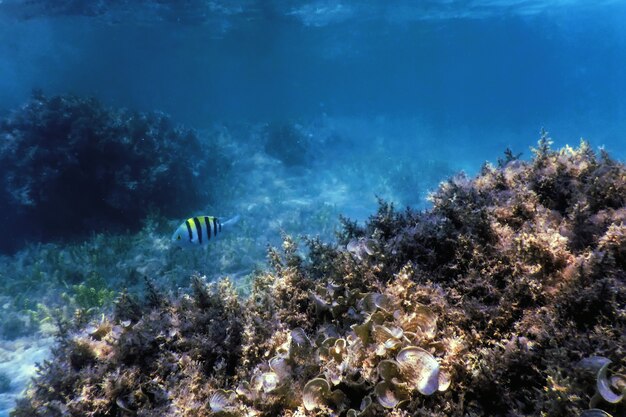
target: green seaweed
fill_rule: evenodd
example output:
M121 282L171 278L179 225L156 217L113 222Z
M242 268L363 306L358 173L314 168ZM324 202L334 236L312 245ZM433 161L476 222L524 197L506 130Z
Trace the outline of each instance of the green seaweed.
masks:
M98 308L111 304L115 297L116 291L108 288L106 282L102 276L94 272L88 277L84 283L72 286L72 290L68 298L70 300L76 304L78 308L88 310L95 307Z

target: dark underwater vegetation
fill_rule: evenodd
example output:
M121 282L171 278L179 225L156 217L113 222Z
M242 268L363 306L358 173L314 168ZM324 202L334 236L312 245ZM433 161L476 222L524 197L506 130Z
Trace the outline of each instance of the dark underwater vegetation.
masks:
M0 413L0 417L113 416L626 416L626 123L626 6L620 2L473 0L464 1L210 0L0 0ZM182 221L198 215L240 220L197 247L181 249L170 240Z
M227 177L231 162L220 153L218 144L208 140L200 141L195 132L174 126L166 115L156 112L146 114L124 110L116 111L106 108L93 98L82 99L70 96L46 97L37 91L28 104L1 122L0 131L3 140L0 152L1 204L3 230L14 239L1 241L0 250L10 250L20 246L28 239L38 241L106 230L113 232L128 229L136 231L150 212L158 210L164 216L178 215L181 206L193 210L218 198L223 179ZM212 154L211 161L194 156Z

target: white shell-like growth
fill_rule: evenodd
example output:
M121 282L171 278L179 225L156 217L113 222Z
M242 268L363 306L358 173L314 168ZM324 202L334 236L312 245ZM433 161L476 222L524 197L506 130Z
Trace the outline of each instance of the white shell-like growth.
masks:
M227 391L220 389L213 392L209 398L209 404L211 411L216 412L220 412L225 411L232 406L232 401L234 396L232 391Z
M378 344L376 350L376 354L380 356L384 356L387 350L397 348L401 344L404 333L402 328L375 324L372 327L372 335L374 339Z
M343 361L343 357L346 352L347 343L345 339L341 338L332 337L328 337L322 341L319 347L319 353L320 357L324 360L334 359L336 363L341 363Z
M362 247L365 252L372 257L375 253L376 249L376 241L372 239L366 239L362 241Z
M400 370L399 366L397 362L392 360L383 360L379 362L377 368L379 377L386 381L391 381L395 378L400 377Z
M610 403L614 404L618 403L623 400L624 396L623 392L620 394L616 394L611 387L612 383L611 379L608 376L608 367L611 362L610 360L602 366L598 372L597 377L597 390L604 400Z
M586 410L582 412L579 416L580 417L612 417L611 415L600 409L593 408L593 409Z
M278 375L274 372L266 372L262 374L262 382L263 392L269 392L273 391L277 387L279 383L279 379Z
M403 329L398 327L392 326L387 326L374 324L372 328L372 334L375 340L380 343L385 343L390 339L394 339L398 340L402 338L403 334Z
M356 255L358 251L359 247L359 244L358 239L353 239L349 241L346 247L347 251L351 253Z
M275 372L271 371L254 375L251 380L250 387L249 385L250 390L254 391L258 393L262 392L266 393L276 389L280 381L278 376Z
M116 405L123 411L132 415L136 415L137 414L136 411L129 409L126 403L121 397L117 397L116 400Z
M379 309L385 311L391 311L392 307L391 302L388 297L382 294L378 293L368 293L360 300L360 307L363 312L371 314L372 313Z
M397 355L396 359L401 371L403 381L407 382L410 386L414 386L419 392L425 395L430 395L437 391L439 383L439 365L436 359L428 352L416 346L410 346L401 350Z
M250 401L255 401L258 396L256 395L256 391L253 390L250 385L247 381L244 381L240 383L236 389L236 394L245 398L249 400Z
M329 352L330 356L338 363L342 363L344 359L347 354L347 341L343 338L338 338L334 343L332 347L330 347Z
M279 381L283 381L291 376L292 369L288 362L286 358L278 356L275 356L269 360L269 364L270 368L277 376Z
M415 327L415 331L421 333L425 338L432 339L435 335L437 328L437 316L429 307L425 306L419 306L414 310L413 323L412 323Z
M611 376L610 381L611 386L619 391L620 391L626 394L626 376L618 374L614 374L616 375Z
M451 378L449 373L444 371L440 370L438 378L438 391L442 392L446 391L449 387L451 383Z
M112 324L108 322L102 322L96 325L92 325L88 326L85 330L88 335L97 340L101 340L103 338L112 331Z
M374 392L377 398L379 403L386 408L393 408L397 406L400 402L410 398L407 392L394 385L393 383L386 381L382 381L376 385Z
M377 369L379 377L383 380L375 388L375 393L379 403L385 408L393 408L400 402L407 399L411 391L416 390L425 395L430 395L439 389L443 391L449 387L449 376L440 374L439 364L430 353L418 347L410 346L401 350L396 357L396 360L383 360L379 362Z
M371 256L375 254L376 246L376 242L372 239L361 238L357 239L353 239L347 244L346 248L349 253L355 258L360 261L364 260L367 256Z
M330 385L324 378L316 378L308 381L303 390L303 403L306 410L311 411L324 406L326 402L326 398L330 397Z
M578 362L578 367L592 372L596 374L604 365L611 362L611 360L605 357L601 356L589 356L591 357L586 357L582 359Z

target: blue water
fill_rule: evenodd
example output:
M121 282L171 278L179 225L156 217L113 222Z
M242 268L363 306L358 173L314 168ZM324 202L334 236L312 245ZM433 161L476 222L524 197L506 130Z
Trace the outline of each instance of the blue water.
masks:
M94 17L75 16L35 17L25 20L15 18L14 4L0 24L0 108L11 108L24 102L33 87L40 87L47 93L93 94L110 104L148 110L162 109L178 120L198 128L216 121L257 121L316 117L322 114L334 117L386 118L417 121L441 140L469 142L484 159L492 159L505 143L526 151L543 125L551 132L557 144L576 143L582 136L615 152L623 152L626 80L623 74L626 61L625 3L618 1L452 1L402 2L394 8L372 0L365 2L312 1L222 2L231 9L206 11L205 22L190 21L176 22L174 16L153 16L148 7L110 11Z
M0 118L27 102L33 89L41 89L45 95L74 94L95 97L107 105L144 111L160 110L170 114L174 121L200 130L225 125L234 132L249 132L233 136L237 155L234 172L247 180L231 200L213 208L269 222L257 227L265 232L258 244L261 260L250 254L251 259L236 266L215 269L214 274L233 273L262 261L264 242L277 242L283 229L291 233L319 232L319 223L311 227L309 215L336 217L339 213L363 221L376 207L376 195L402 206L427 207L426 196L439 182L459 170L476 173L484 161L495 162L507 147L528 157L542 127L550 132L556 148L588 139L594 148L604 147L613 157L626 160L626 1L458 0L398 1L328 1L268 0L158 2L149 0L108 2L45 0L0 0ZM255 148L255 126L273 122L298 124L313 146L306 167L288 167ZM28 339L33 354L0 356L0 369L20 384L12 384L9 394L0 393L1 417L23 387L26 371L13 372L46 355ZM10 353L12 342L1 348ZM326 228L321 235L333 238Z

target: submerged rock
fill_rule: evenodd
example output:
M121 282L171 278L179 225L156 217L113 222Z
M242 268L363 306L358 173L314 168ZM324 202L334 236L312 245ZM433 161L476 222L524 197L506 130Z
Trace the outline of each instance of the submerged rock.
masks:
M230 163L212 140L201 140L195 131L174 125L167 115L159 112L143 113L105 107L95 99L70 96L47 97L37 91L28 103L0 122L0 225L5 237L0 242L0 251L19 249L25 241L43 241L69 236L91 236L94 232L138 230L150 210L159 210L163 215L178 216L190 212L211 201Z

